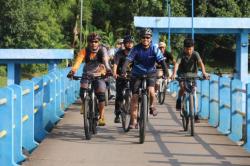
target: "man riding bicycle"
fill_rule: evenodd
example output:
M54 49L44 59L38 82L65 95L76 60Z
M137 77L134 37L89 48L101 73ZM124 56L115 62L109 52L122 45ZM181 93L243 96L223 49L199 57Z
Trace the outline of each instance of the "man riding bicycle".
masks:
M124 63L122 71L125 75L126 69L129 63L133 63L133 65L131 73L131 83L132 87L131 88L132 92L131 107L131 121L130 128L136 128L137 122L138 97L139 89L141 81L138 77L143 75L147 75L148 76L147 80L147 84L150 98L150 112L153 116L157 116L157 111L154 105L155 103L155 91L156 69L155 64L156 62L161 64L163 69L164 77L168 76L167 75L167 70L165 61L163 56L160 50L155 46L151 43L152 39L152 33L151 29L147 28L140 30L140 34L141 42L134 47L131 51L126 59L125 63Z
M183 75L188 73L192 73L197 74L198 70L198 66L200 66L203 75L206 79L208 78L208 74L206 72L205 67L200 56L198 52L194 51L194 40L190 38L186 38L184 41L184 51L178 56L176 64L175 64L173 73L171 77L172 81L176 77L176 73L179 75ZM178 93L178 97L176 103L176 110L179 111L180 111L181 107L181 99L184 94L185 90L183 81L178 84L180 85L180 89ZM195 116L195 121L198 122L199 122L199 118L197 114Z
M126 49L121 49L115 54L114 59L113 75L116 80L116 91L115 110L115 117L114 122L116 123L120 123L120 117L119 117L121 113L120 110L121 107L120 104L123 99L122 96L122 92L126 86L126 80L117 77L120 75L121 77L122 71L122 67L130 51L133 47L134 40L133 36L128 35L124 37L123 41L124 47Z
M108 73L109 74L111 73L111 69L109 65L108 58L107 49L100 44L101 37L96 33L95 34L94 32L87 36L88 45L87 47L81 50L80 51L77 56L76 61L74 65L68 75L68 77L72 77L80 66L82 62L85 62L85 65L83 69L83 76L88 75L96 76L100 76ZM99 102L98 101L99 116L98 125L100 126L104 126L105 124L104 113L105 99L105 95L106 85L104 79L99 79L95 81L94 80L94 85L95 93ZM81 83L80 90L80 96L82 100L84 96L83 97L84 92L88 87L88 81L87 79L83 77L80 82Z

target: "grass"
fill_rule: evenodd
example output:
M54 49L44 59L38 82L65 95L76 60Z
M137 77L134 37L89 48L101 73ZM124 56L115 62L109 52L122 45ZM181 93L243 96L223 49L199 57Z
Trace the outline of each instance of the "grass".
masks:
M5 87L7 84L7 78L3 76L0 76L0 87Z

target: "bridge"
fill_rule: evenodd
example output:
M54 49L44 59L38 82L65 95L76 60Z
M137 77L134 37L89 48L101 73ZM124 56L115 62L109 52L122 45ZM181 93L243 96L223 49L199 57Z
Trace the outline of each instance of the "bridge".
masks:
M121 128L121 124L113 124L113 118L114 104L112 100L106 110L107 126L98 128L98 134L89 141L85 140L83 129L83 121L79 112L81 105L79 99L79 82L66 79L69 68L62 69L56 68L56 63L61 59L72 58L73 53L65 50L66 54L60 58L59 54L47 52L47 56L38 56L37 60L32 61L32 56L26 57L27 61L20 61L21 57L16 58L6 55L4 63L8 63L9 67L10 84L6 87L0 89L0 166L25 165L29 166L38 165L101 165L126 165L130 164L141 165L242 165L250 165L250 84L242 78L243 74L233 79L225 76L221 77L211 74L211 79L197 82L198 113L202 121L195 126L196 134L192 137L182 130L179 112L174 111L175 99L178 88L178 81L172 81L169 85L165 103L157 106L160 114L156 117L150 117L146 135L146 140L144 144L138 144L138 130L133 130L125 134ZM19 63L39 63L50 63L50 69L49 73L41 77L20 81ZM246 51L245 45L240 45L239 53ZM245 30L242 36L245 42ZM45 61L42 57L50 57ZM240 60L238 64L242 67Z

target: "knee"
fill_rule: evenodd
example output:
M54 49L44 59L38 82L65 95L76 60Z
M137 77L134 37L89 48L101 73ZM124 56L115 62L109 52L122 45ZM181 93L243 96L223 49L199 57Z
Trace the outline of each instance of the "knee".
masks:
M105 93L104 92L100 92L96 94L97 98L99 102L100 103L105 101Z

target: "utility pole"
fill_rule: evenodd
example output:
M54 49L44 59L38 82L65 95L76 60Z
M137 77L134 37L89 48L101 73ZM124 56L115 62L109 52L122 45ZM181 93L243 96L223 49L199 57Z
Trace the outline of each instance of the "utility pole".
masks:
M82 47L82 26L83 12L83 0L80 0L80 40L79 45L80 49L79 47L80 51Z
M194 0L192 0L192 39L194 39L194 19L193 21L194 17Z

